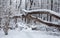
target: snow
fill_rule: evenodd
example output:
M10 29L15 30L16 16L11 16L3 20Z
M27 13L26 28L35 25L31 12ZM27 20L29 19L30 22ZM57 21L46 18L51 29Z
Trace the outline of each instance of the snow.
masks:
M4 34L3 30L0 30L0 38L60 38L60 32L56 32L48 31L43 31L37 30L39 31L35 30L30 29L32 28L27 27L27 24L20 22L18 23L16 24L18 24L18 28L17 28L14 30L10 30L8 31L8 35L4 35ZM23 29L20 28L23 27ZM30 26L33 27L35 26ZM26 28L27 28L27 29L26 30Z
M50 32L45 31L41 31L33 30L30 28L26 26L28 25L21 22L18 22L20 23L16 23L18 24L18 28L17 28L14 30L9 30L8 35L4 35L4 34L3 30L0 30L0 38L60 38L60 32L54 32L48 31ZM23 27L23 29L20 28ZM31 27L33 27L32 25ZM26 30L26 28L27 28L27 29Z
M56 32L48 31L43 31L37 30L39 31L35 30L33 30L30 28L26 26L28 25L21 22L18 22L20 23L16 23L18 24L18 28L17 28L14 30L9 30L8 35L4 35L4 34L3 30L0 30L0 38L60 38L60 32ZM33 27L35 26L30 26ZM44 28L43 25L42 27ZM20 28L23 27L22 29ZM27 28L27 29L26 30L26 28Z
M58 22L51 22L43 20L41 18L37 18L44 22L49 23L50 23L54 24L59 25Z
M10 15L10 17L18 16L22 16L22 14L17 14L13 15Z
M39 19L44 22L49 23L50 23L54 24L59 25L58 22L51 22L43 20L42 19L38 17L38 19ZM37 18L35 16L31 15L32 17Z
M33 10L29 10L21 9L25 12L28 13L35 12L42 11L47 12L51 14L53 14L59 17L60 17L60 13L55 12L51 10L45 9L39 9Z
M28 25L20 22L16 24L19 26L17 27L22 27L26 28L27 26L25 25Z
M60 36L48 34L47 32L39 31L35 31L29 30L31 31L27 30L21 30L23 31L14 30L10 30L8 35L4 35L2 31L0 31L0 38L60 38Z
M38 31L34 30L33 32L32 28L38 27L36 26L31 25L30 29L27 25L28 24L25 24L21 22L20 22L16 24L19 25L17 26L19 27L14 30L9 30L8 34L9 33L8 35L4 35L4 33L1 29L0 32L0 38L60 38L60 32L54 32L48 31L50 32L42 31ZM60 14L57 13L53 11L44 9L35 10L31 10L29 11L22 9L26 12L31 12L42 11L46 11L52 14L56 15L60 17ZM37 18L40 19L40 20L48 23L59 24L55 22L50 22L42 20L43 19ZM16 16L21 16L23 14L20 14ZM34 17L33 15L32 17ZM14 16L14 15L13 14L13 16ZM36 17L35 16L35 18L36 18ZM44 28L44 27L43 26L43 28Z

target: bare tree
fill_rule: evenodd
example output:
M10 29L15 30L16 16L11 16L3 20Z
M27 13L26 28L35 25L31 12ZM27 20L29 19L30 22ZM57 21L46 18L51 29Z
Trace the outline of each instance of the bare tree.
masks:
M30 0L30 10L33 4L33 0Z
M20 8L22 1L23 0L20 0L20 5L19 3L18 10Z
M5 20L4 23L5 21L3 28L3 32L4 30L5 35L8 35L9 25L10 19L11 11L11 7L10 6L12 5L12 1L10 0L9 7L7 5L6 8L7 6L5 14L3 19Z

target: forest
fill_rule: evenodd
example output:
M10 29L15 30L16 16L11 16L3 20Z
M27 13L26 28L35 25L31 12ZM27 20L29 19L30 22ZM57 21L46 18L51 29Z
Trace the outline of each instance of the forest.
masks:
M37 38L38 35L38 38L40 38L41 35L41 38L45 38L43 37L47 38L51 37L49 38L60 38L60 0L0 0L0 37L3 38L24 38L25 37L26 38L31 38L29 37L33 38ZM16 33L16 37L15 36ZM25 36L23 37L21 36ZM6 35L8 36L5 36Z

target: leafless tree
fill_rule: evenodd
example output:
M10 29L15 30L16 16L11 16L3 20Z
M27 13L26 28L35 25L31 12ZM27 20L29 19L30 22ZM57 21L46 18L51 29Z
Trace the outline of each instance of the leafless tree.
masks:
M30 0L30 10L33 4L33 0Z

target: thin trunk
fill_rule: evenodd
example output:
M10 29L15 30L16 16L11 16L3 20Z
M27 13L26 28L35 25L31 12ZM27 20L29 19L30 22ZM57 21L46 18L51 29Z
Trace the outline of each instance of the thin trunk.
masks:
M12 3L12 1L10 0L10 6Z
M30 11L31 9L31 8L33 4L33 0L30 0Z
M20 5L19 3L18 9L19 9L22 3L22 0L20 0Z

